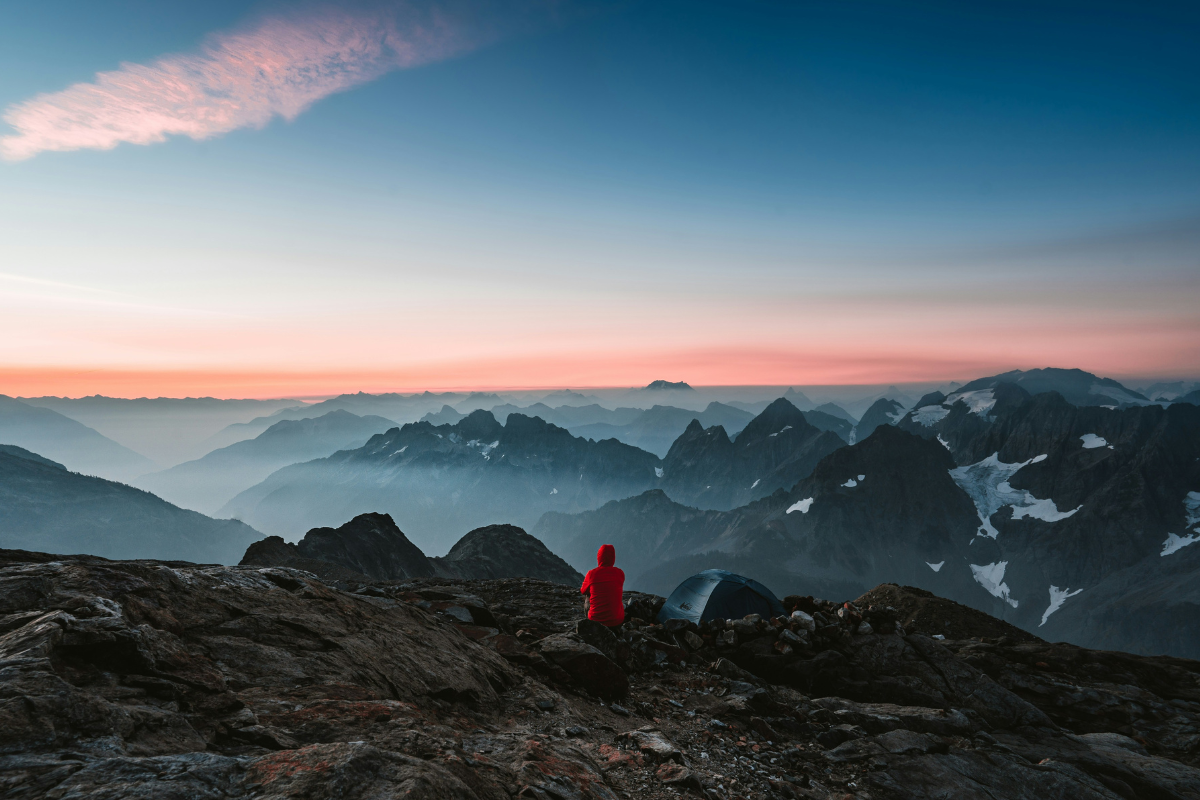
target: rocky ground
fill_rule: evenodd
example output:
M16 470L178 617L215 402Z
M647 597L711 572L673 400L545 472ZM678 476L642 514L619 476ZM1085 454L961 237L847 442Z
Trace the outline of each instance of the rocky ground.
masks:
M566 800L627 797L790 798L1200 798L1200 662L1140 657L1047 643L971 609L916 591L886 585L846 606L794 595L785 600L793 615L781 619L650 624L661 598L627 594L629 621L620 637L584 621L576 589L529 579L323 583L304 571L272 567L225 567L0 551L0 795L9 798L450 798Z

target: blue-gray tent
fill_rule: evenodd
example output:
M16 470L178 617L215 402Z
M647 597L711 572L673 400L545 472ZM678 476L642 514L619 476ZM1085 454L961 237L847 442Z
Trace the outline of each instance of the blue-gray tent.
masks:
M695 623L717 618L728 619L737 619L756 612L765 618L786 614L783 605L769 589L757 581L721 569L709 569L687 578L676 588L665 602L658 616L660 623L670 619L687 619Z

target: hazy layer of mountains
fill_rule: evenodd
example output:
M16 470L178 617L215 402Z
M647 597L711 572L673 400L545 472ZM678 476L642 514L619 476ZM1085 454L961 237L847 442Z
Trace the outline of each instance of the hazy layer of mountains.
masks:
M262 536L242 522L212 519L193 511L181 509L149 493L118 483L69 471L63 465L12 445L0 445L0 548L19 549L68 554L92 554L114 559L149 558L214 563L235 563L247 546Z
M148 398L126 399L96 395L82 398L47 397L21 398L26 404L53 410L86 426L136 452L158 465L168 466L200 456L214 448L204 445L207 439L230 424L285 408L304 406L301 402L293 400L227 400L212 398Z
M436 551L446 548L464 530L504 521L524 527L531 525L546 511L572 512L586 510L657 487L681 501L726 509L791 485L809 473L821 457L845 444L841 437L805 422L805 415L781 397L731 438L720 424L705 429L696 415L662 458L611 437L596 442L538 418L510 412L502 425L490 411L477 410L452 424L412 423L376 436L360 448L286 467L233 499L217 513L241 519L266 532L290 536L307 524L328 525L369 508L390 514L423 548Z
M153 469L155 465L152 461L106 437L89 427L49 408L35 406L0 394L0 443L14 445L37 453L62 464L74 471L120 480L126 480Z
M215 513L236 495L260 482L281 467L329 455L340 450L361 447L371 436L396 426L394 422L378 416L359 417L344 410L336 410L315 418L279 421L253 439L238 442L213 451L199 459L183 463L169 469L140 477L135 484L175 504L209 514Z

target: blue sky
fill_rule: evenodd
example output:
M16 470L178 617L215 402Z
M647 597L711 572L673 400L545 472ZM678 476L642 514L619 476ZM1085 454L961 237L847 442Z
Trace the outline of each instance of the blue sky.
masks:
M522 25L500 25L456 1L454 18L497 37L321 98L295 117L203 139L42 153L0 165L0 310L25 312L0 349L0 370L53 382L71 371L209 375L270 370L370 383L463 385L636 383L676 365L713 383L952 379L981 369L1076 365L1116 375L1191 375L1200 356L1200 60L1200 7L1185 4L682 2L662 1L561 5L553 16L521 3ZM13 8L0 32L0 108L10 109L121 67L197 50L211 37L321 6L52 2Z

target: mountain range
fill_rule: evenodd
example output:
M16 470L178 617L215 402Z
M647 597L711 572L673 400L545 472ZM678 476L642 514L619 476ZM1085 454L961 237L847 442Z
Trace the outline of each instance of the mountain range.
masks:
M461 531L503 521L528 528L546 511L577 512L659 487L679 501L723 509L770 493L807 475L822 456L845 444L836 434L815 428L788 400L779 399L751 421L732 440L720 424L704 428L697 413L669 409L672 420L684 412L692 421L662 457L611 438L594 441L535 417L509 412L503 425L488 411L476 411L453 424L411 423L376 436L359 449L283 468L231 500L218 513L244 520L269 533L294 536L307 523L327 524L370 510L389 512L424 549L445 549Z
M235 563L247 546L262 536L258 532L238 521L212 519L194 511L181 509L149 493L126 485L73 472L57 462L13 445L0 445L0 548L35 548L44 552L68 554L83 553L111 558L152 558L226 564Z
M697 418L671 446L663 461L661 489L676 501L702 508L729 509L788 487L809 474L821 458L844 445L843 439L808 423L807 417L814 412L801 412L786 399L780 398L766 408L732 439L720 425L704 428Z
M372 436L396 426L393 421L377 416L360 417L343 410L335 410L318 417L277 422L255 438L238 442L211 452L199 459L183 463L166 470L141 476L134 483L177 505L211 515L240 492L260 482L282 467L330 455L340 450L359 448Z
M715 566L751 574L771 586L803 586L814 594L841 596L886 580L927 588L1046 636L1084 645L1197 657L1200 653L1200 548L1189 547L1200 539L1200 408L1183 402L1164 407L1131 402L1121 409L1073 405L1055 391L1032 396L1018 384L999 382L986 389L966 385L949 398L927 398L899 421L882 423L857 444L828 453L807 478L764 498L721 513L689 507L658 491L575 515L545 514L531 531L578 568L598 543L615 539L636 588L665 592L693 571Z
M660 457L665 456L675 440L685 431L693 420L698 420L704 427L721 426L732 434L741 430L755 417L748 412L717 402L711 402L700 412L668 406L656 405L642 412L626 424L615 424L603 422L566 426L574 435L597 440L612 438L655 454Z
M769 403L716 403L689 387L646 388L624 393L626 398L685 399L699 410L669 406L605 408L584 394L519 407L513 397L494 394L347 395L301 407L281 405L273 414L223 429L233 437L261 425L258 435L138 481L167 499L70 471L91 458L111 475L146 468L142 457L60 412L0 397L0 439L18 446L4 448L5 542L14 547L131 555L144 546L161 557L230 560L253 528L188 513L165 500L244 520L260 530L289 538L369 512L390 515L420 551L449 552L439 574L450 575L450 562L497 557L496 543L525 554L528 529L580 571L590 567L598 543L615 543L632 586L668 593L681 578L709 565L736 570L774 585L829 596L856 596L877 583L897 581L937 592L1040 634L1092 646L1189 655L1197 636L1200 517L1200 410L1182 381L1147 394L1079 370L1020 370L944 387L913 402L896 390L820 407L798 391ZM410 419L367 415L354 412L388 407ZM491 530L466 544L462 531ZM203 540L206 554L183 555ZM242 419L260 406L237 407Z
M547 509L574 511L595 507L609 500L639 493L657 482L658 457L613 440L592 443L538 418L511 413L503 426L488 411L475 411L454 425L434 426L426 422L410 423L372 437L362 448L283 468L229 502L220 513L248 521L263 530L287 536L316 525L330 525L365 511L389 512L421 547L435 551L446 548L464 531L500 522L529 526Z
M199 456L212 449L204 442L224 427L253 417L304 405L296 400L219 399L210 397L166 398L120 398L95 395L78 398L56 397L20 398L27 404L53 410L85 425L162 466L170 466Z
M127 480L156 468L152 461L103 435L91 428L52 409L32 405L4 395L0 395L0 443L15 445L61 463L71 470L118 480Z

